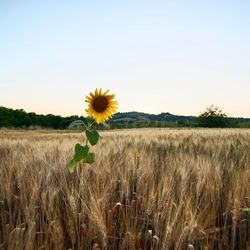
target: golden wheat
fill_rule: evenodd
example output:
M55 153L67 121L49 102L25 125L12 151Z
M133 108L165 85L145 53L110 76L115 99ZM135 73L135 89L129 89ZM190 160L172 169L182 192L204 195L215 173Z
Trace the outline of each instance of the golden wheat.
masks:
M192 129L188 130L156 129L133 129L127 130L101 132L102 142L94 149L97 153L96 161L92 166L80 164L72 175L68 173L66 166L72 154L72 146L82 140L81 133L73 133L46 131L0 131L0 248L5 249L109 249L113 250L124 249L248 249L250 240L250 214L242 209L250 206L250 130L220 130Z

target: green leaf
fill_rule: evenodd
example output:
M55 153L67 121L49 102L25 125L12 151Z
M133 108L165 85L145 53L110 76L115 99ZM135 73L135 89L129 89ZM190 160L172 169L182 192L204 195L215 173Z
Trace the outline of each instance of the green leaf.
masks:
M75 159L72 159L68 164L68 166L67 167L69 172L72 173L73 173L74 169L76 165L76 163Z
M100 137L98 132L95 130L86 130L85 133L87 137L87 138L92 146L96 145Z
M93 164L94 160L95 154L90 152L91 153L87 153L89 154L84 158L84 162L87 163L91 164L92 162Z
M78 120L74 121L71 123L70 124L68 127L70 129L75 127L84 126L84 128L86 128L86 124L87 122L85 118L84 117L84 121L82 120Z
M89 151L89 147L87 145L83 146L79 145L81 144L76 144L75 147L75 151L74 160L77 162L83 159L87 156Z
M241 209L245 212L250 212L250 208L246 207L246 208Z

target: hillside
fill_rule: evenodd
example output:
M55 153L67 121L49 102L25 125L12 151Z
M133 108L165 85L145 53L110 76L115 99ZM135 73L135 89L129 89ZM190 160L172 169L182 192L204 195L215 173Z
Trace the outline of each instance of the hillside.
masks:
M167 112L159 114L149 114L141 112L125 112L123 113L119 113L115 114L113 118L112 117L112 122L123 122L127 123L136 122L141 122L143 121L152 122L156 121L161 122L175 122L181 120L189 121L193 121L197 118L194 116L184 116L174 115L170 113Z
M0 128L26 128L39 127L44 128L63 129L67 129L70 123L74 121L79 119L83 119L83 116L79 116L75 115L67 117L60 116L51 114L44 115L33 113L35 112L29 113L21 109L16 109L16 110L4 107L0 107ZM144 127L174 127L178 126L180 127L184 126L193 127L197 126L197 117L193 116L186 116L176 115L166 112L159 114L150 114L141 112L137 112L133 111L133 112L116 113L113 117L109 122L111 128ZM230 118L231 122L236 126L242 127L249 126L250 118Z

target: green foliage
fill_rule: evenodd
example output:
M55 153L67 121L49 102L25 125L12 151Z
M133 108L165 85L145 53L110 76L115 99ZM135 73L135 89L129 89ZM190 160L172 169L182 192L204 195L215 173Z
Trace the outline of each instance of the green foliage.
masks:
M219 127L221 128L230 126L230 121L227 117L225 113L223 113L221 109L219 107L212 105L211 104L198 118L198 125L201 127L215 128Z
M86 130L85 133L88 140L92 146L96 145L100 137L97 131L95 130Z
M71 127L80 125L85 127L86 131L85 130L86 140L86 144L83 146L78 143L75 145L75 149L73 159L69 162L67 167L69 172L71 173L75 170L74 169L78 162L82 161L84 163L90 164L94 163L95 159L95 155L92 151L91 153L88 144L88 142L93 146L97 144L100 138L100 136L96 129L90 129L93 127L94 123L89 122L85 120L85 122L80 120L76 121L71 123Z
M250 122L243 122L239 124L239 127L242 128L250 128Z
M83 122L83 120L78 120L71 122L69 126L68 127L69 129L82 127L86 128L86 125L84 125L88 122L86 122L86 118L85 117Z
M73 173L75 167L77 163L74 158L69 162L67 167L69 172L72 173Z
M94 153L89 152L85 158L84 157L84 162L89 164L94 163L94 159L95 155Z
M89 149L88 145L82 146L80 144L76 144L75 147L75 153L74 158L76 162L80 161L86 157L87 157L88 153L89 153Z
M86 163L90 164L94 163L94 158L95 154L89 151L89 148L87 144L83 146L78 143L75 146L75 150L74 154L73 159L69 162L67 167L69 172L72 173L78 162L83 161L81 162Z
M83 120L85 119L81 116L82 117L77 116L63 117L50 114L46 115L38 115L35 113L28 113L21 109L19 109L15 110L3 107L0 107L0 129L1 127L12 128L21 128L38 127L56 129L67 129L70 123L71 124L73 121L78 120Z
M161 127L196 127L198 126L211 127L211 123L217 125L218 117L215 117L215 123L213 120L214 118L208 118L202 117L202 119L191 116L178 116L167 113L163 113L156 115L134 112L129 112L127 113L118 113L106 124L96 124L95 128L99 130L130 128ZM28 113L21 109L14 110L3 107L0 107L0 127L13 128L39 128L62 129L85 129L83 122L86 125L91 125L90 118L86 118L77 116L64 117L48 114L50 115L38 115L35 113ZM223 125L218 127L231 127L250 128L250 118L228 118L226 119L222 117L219 121L223 120ZM205 125L203 121L207 121ZM224 123L225 119L227 123Z
M188 121L184 120L178 120L176 123L177 127L188 127L189 124Z

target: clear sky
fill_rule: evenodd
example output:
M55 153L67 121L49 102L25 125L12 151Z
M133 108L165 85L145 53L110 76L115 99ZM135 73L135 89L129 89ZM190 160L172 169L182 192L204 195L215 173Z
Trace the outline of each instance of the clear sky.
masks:
M0 0L0 106L15 108L22 108L30 112L58 114L62 115L83 114L86 107L83 97L98 86L116 93L119 104L119 111L139 111L151 113L169 112L174 114L197 115L211 103L220 107L230 116L250 117L250 0L244 0L196 0L127 0L123 1L115 0L79 0L75 1L51 0L36 1Z

